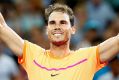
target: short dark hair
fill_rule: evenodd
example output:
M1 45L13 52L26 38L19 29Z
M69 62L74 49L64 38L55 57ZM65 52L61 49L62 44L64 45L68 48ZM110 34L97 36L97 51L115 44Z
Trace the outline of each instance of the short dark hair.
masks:
M71 26L74 26L74 16L73 12L71 8L64 4L54 3L56 4L51 5L47 8L45 10L45 16L47 23L48 21L48 19L51 13L55 11L60 12L67 13L69 15Z

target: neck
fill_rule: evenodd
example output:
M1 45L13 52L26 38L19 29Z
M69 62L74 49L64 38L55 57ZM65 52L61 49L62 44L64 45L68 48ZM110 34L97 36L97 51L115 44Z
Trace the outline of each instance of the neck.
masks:
M60 45L61 46L54 45L52 42L50 45L50 55L55 58L62 58L70 54L71 50L70 52L69 45L69 41L67 41L66 44Z

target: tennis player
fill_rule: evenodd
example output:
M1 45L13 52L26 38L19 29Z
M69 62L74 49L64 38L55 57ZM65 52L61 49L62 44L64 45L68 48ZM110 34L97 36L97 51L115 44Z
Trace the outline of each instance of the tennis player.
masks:
M50 48L51 49L47 50L41 47L26 40L24 40L13 31L6 23L2 15L0 13L0 36L1 38L18 57L18 60L19 62L23 67L26 71L28 75L29 80L92 80L93 77L96 71L97 71L106 65L109 60L110 60L119 53L119 35L116 36L111 38L96 46L94 46L86 48L81 48L77 50L70 50L70 46L69 48L70 43L70 39L72 34L75 34L74 21L74 15L72 10L67 5L61 4L53 4L55 5L50 5L45 11L47 22L47 34L50 41Z

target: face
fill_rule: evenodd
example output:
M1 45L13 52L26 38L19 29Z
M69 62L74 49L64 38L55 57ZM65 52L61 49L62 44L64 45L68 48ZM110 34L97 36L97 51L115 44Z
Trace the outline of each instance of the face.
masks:
M70 40L71 35L73 32L70 21L69 16L67 13L59 12L52 12L49 17L47 29L48 35L48 37L51 43L55 43L53 42L59 43L66 42Z

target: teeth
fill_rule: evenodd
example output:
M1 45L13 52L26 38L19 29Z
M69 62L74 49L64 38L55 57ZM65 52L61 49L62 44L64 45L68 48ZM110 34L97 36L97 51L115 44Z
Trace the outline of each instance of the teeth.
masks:
M62 34L53 34L56 36L60 36Z

